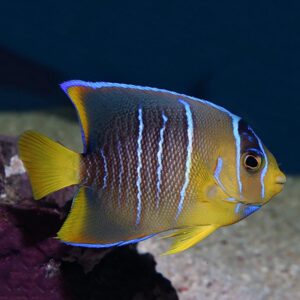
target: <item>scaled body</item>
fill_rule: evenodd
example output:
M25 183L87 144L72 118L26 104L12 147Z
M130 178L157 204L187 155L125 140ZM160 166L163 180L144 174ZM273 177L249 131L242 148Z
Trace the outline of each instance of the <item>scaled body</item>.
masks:
M32 180L33 191L45 191L40 194L36 192L38 198L61 187L79 183L80 189L74 200L71 212L58 235L64 241L70 244L94 247L102 247L123 244L140 240L168 230L175 230L175 242L169 253L174 253L188 248L221 226L232 224L249 215L281 190L285 178L278 168L275 160L249 126L238 117L218 106L206 101L163 90L127 85L104 83L88 83L80 81L70 81L61 86L72 100L78 112L83 132L84 152L80 157L73 152L70 156L72 175L67 182L46 187L34 175L34 170L29 152L28 141L37 140L35 132L25 133L20 140L20 148L21 156ZM43 142L43 136L38 139Z

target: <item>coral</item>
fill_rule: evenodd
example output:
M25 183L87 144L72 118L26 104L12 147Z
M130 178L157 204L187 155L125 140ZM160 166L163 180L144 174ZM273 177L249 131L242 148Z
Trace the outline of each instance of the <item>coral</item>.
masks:
M15 138L0 137L0 299L56 299L160 299L177 299L176 292L169 281L155 271L155 261L150 254L139 255L135 246L106 249L89 249L67 246L54 238L64 219L70 207L70 202L73 192L73 188L66 189L55 193L41 201L33 201L28 178L17 155Z

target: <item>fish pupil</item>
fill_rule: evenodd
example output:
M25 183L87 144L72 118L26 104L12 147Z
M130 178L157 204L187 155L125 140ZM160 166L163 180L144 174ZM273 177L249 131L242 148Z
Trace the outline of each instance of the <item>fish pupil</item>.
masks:
M258 158L253 155L250 154L245 157L245 166L246 168L251 170L255 170L259 167L259 163Z

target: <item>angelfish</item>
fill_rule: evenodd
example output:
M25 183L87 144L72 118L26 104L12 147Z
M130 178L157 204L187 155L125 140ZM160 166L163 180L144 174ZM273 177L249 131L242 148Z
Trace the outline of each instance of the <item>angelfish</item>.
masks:
M57 236L63 242L70 245L89 247L105 247L118 246L141 241L163 232L172 231L168 236L174 240L166 255L182 251L196 244L220 227L236 223L259 209L275 195L281 191L286 180L285 175L280 171L275 159L249 125L239 117L222 107L207 101L161 89L122 84L99 82L94 83L75 80L63 83L61 87L73 102L78 113L82 132L84 151L80 154L75 152L37 132L29 131L23 133L19 140L19 150L20 156L28 172L32 187L34 198L39 199L53 192L68 186L77 185L78 189L74 197L71 210Z

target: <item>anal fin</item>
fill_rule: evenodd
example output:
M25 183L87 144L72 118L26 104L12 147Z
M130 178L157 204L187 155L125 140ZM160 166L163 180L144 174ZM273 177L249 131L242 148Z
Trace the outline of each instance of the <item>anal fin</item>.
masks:
M71 210L67 218L59 232L57 234L58 238L64 242L69 243L75 243L88 242L85 237L85 230L86 222L89 216L88 201L86 192L87 188L85 187L81 187L75 196L73 200L73 204L72 205Z
M164 238L174 238L174 241L168 251L162 254L163 255L168 255L177 253L186 250L191 247L193 246L205 238L213 232L219 227L215 225L206 225L204 226L199 226L189 227L181 229L178 229L173 233L167 236L164 236Z
M127 245L133 243L137 243L156 235L156 233L144 234L141 232L134 234L123 228L121 223L117 223L118 219L116 218L112 220L108 218L106 213L100 205L93 190L87 187L81 187L73 200L71 210L57 236L61 241L68 245L92 248L102 248Z

